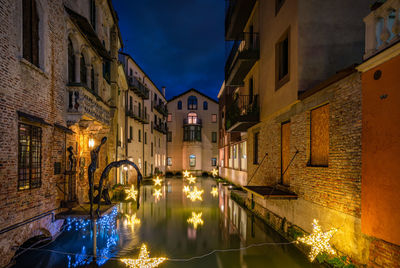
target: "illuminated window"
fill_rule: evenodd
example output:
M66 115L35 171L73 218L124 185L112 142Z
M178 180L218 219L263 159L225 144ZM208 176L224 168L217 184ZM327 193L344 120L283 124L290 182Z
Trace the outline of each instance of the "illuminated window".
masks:
M197 98L194 96L190 96L188 99L188 110L197 110Z
M213 122L213 123L217 122L217 115L216 114L212 114L211 118L211 122Z
M212 166L216 166L217 164L217 159L215 158L211 158L211 164Z
M190 155L189 158L189 166L191 167L195 167L196 165L196 156L194 155Z
M167 164L168 166L172 166L172 158L171 157L167 157Z
M172 122L172 115L173 114L169 113L167 119L168 122Z
M311 133L310 138L311 136L310 146L311 144L310 153L310 164L313 166L328 166L329 146L329 104L320 107L315 109L311 111L311 120L310 125Z
M180 110L182 110L182 101L178 101L177 105L177 109Z
M195 113L189 113L188 116L188 124L197 124L198 122L197 114Z

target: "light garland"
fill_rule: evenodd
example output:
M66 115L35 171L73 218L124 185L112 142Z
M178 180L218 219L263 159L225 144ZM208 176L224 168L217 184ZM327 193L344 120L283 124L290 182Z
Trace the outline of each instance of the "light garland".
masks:
M191 217L188 219L187 220L188 223L193 224L194 229L197 229L198 225L203 225L204 222L201 217L202 217L202 212L201 212L197 214L194 212L192 212L192 217Z
M184 179L185 178L186 178L190 176L190 172L186 170L183 172Z
M213 196L213 197L217 197L218 195L218 191L217 187L213 187L211 193Z
M155 189L153 195L154 197L155 195L156 199L159 199L162 195L161 189Z
M314 219L313 222L313 230L311 234L297 239L297 243L301 242L311 246L312 247L309 256L310 260L312 261L316 258L319 253L324 252L334 255L336 254L336 251L330 246L329 241L337 230L335 228L330 230L326 232L323 232L320 225L319 226L318 220Z
M205 190L198 190L196 186L195 186L193 190L187 193L187 198L188 198L193 202L197 200L198 200L202 201L203 199L202 200L202 195L204 191Z
M190 187L188 186L184 186L183 188L183 192L186 193L190 191Z
M125 199L125 200L132 199L135 201L137 200L137 196L138 192L137 189L136 191L133 184L130 189L125 189L125 191L128 195Z
M187 178L187 179L190 185L191 184L194 183L192 184L196 183L196 177L193 177L191 174L190 177Z
M160 179L157 175L156 179L153 179L154 183L154 186L158 186L157 185L161 186L162 179Z
M214 168L211 172L213 177L216 178L214 177L218 176L218 170Z
M149 251L147 250L147 246L143 243L140 250L139 257L136 259L127 259L129 258L120 259L121 261L131 268L145 268L156 267L167 259L166 257L150 258L149 255Z

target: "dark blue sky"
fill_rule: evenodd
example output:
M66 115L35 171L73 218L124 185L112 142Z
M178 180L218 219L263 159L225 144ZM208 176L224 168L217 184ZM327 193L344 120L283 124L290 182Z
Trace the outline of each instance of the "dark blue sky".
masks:
M132 56L159 88L164 85L167 89L167 100L191 88L195 88L215 99L219 90L224 78L224 57L225 53L224 34L224 0L144 0L140 1L126 0L112 0L119 17L120 28L125 47L124 51Z

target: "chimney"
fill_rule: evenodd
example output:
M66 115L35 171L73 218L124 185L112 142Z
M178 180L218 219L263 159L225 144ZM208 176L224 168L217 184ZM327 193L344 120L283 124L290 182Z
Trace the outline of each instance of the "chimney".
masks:
M166 87L164 86L162 86L162 93L165 98L165 93Z

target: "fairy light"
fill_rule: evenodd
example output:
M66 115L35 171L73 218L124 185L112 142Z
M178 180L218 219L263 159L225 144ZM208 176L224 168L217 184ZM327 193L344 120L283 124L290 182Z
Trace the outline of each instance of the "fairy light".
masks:
M162 180L157 176L156 179L153 179L154 183L154 186L158 186L157 185L161 186L161 184Z
M190 172L186 170L183 172L183 176L186 178L190 176Z
M120 259L121 261L131 268L147 268L156 267L168 259L166 257L150 258L149 255L150 255L146 245L142 244L139 255L137 259L130 259L128 258Z
M213 177L219 176L218 175L218 170L214 168L211 172Z
M197 229L198 225L203 225L204 222L201 217L202 217L202 212L201 212L197 214L194 212L192 212L192 217L188 218L187 221L189 223L193 225L194 229Z
M186 193L190 192L190 187L188 186L184 186L183 188L183 192Z
M214 197L218 196L218 189L215 187L213 187L211 193L213 196Z
M204 191L205 190L198 190L196 186L195 186L193 190L187 193L187 198L188 198L193 202L197 200L198 200L202 201L203 199L202 200L202 195Z
M311 234L310 235L301 237L297 239L297 243L301 242L311 246L311 250L309 254L309 257L311 261L313 261L319 253L324 252L334 255L336 254L336 252L331 246L329 243L330 240L337 230L335 228L325 232L322 231L321 227L318 222L318 220L314 219L313 222L313 230Z
M191 174L190 177L187 178L187 179L190 185L191 184L194 183L192 184L196 183L196 177L193 177Z
M132 199L135 201L136 201L138 192L137 189L136 191L133 184L130 189L125 189L125 191L128 195L125 199L125 200Z
M153 195L154 197L155 195L156 199L159 199L162 195L161 189L155 189Z

